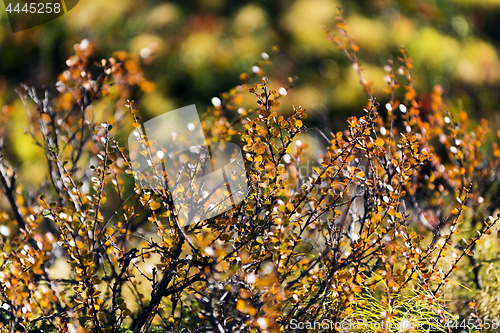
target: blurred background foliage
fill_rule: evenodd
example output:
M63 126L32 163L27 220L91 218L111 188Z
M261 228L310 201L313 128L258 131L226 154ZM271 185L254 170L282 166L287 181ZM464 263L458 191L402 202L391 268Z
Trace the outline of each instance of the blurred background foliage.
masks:
M366 100L356 75L347 59L333 44L326 41L325 29L333 28L338 11L337 6L341 6L350 28L351 33L361 50L359 54L366 78L374 83L376 95L383 104L387 96L382 92L386 87L383 68L391 54L396 56L401 45L406 47L413 60L417 91L429 92L436 83L442 86L452 114L458 114L461 107L468 112L473 126L481 117L490 118L498 127L500 120L496 112L500 96L500 63L498 53L500 34L497 23L500 19L500 0L425 0L409 1L377 0L361 1L304 0L242 1L237 0L131 1L107 0L82 0L74 9L64 16L40 26L14 34L10 28L4 5L0 4L0 111L10 116L8 128L11 161L21 167L20 177L35 182L45 178L38 162L41 153L24 132L28 120L23 105L15 90L21 82L38 87L56 83L59 74L67 70L66 61L74 52L72 47L86 38L93 44L95 60L109 58L117 49L133 53L143 65L145 80L132 95L146 119L195 102L204 107L209 106L211 98L239 84L241 72L251 73L252 67L260 61L262 51L271 54L272 65L263 67L275 87L288 86L288 76L299 78L282 102L282 112L291 111L291 105L307 107L310 113L308 126L316 126L326 133L343 129L348 115L361 114ZM244 94L242 103L243 107L254 107L254 97ZM423 93L421 111L425 112L431 99Z

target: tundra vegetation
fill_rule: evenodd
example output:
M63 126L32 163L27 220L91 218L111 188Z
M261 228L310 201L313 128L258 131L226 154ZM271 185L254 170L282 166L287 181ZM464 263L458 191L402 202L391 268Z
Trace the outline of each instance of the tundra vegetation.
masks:
M34 192L16 181L16 170L4 155L0 161L1 199L9 203L10 209L0 214L0 222L11 230L1 235L0 272L0 332L297 332L290 322L317 322L344 323L361 319L389 327L388 332L409 321L421 325L416 331L453 331L445 323L468 319L470 332L493 332L499 301L494 295L499 286L496 261L497 208L500 203L500 147L494 142L500 133L488 128L487 120L470 121L466 109L453 112L442 102L442 86L417 95L412 74L412 59L405 49L389 57L385 65L386 95L374 96L373 85L364 78L356 44L342 15L334 31L328 32L328 41L348 58L368 99L360 115L348 117L344 131L324 133L308 123L307 106L280 105L280 98L292 92L296 78L290 78L288 87L275 86L263 71L272 66L273 52L241 77L238 85L221 94L200 118L208 142L238 142L247 163L248 196L232 209L208 220L185 225L179 223L169 189L153 186L149 190L136 186L126 143L127 131L141 126L142 121L133 101L139 87L153 90L154 84L145 78L137 55L118 50L108 59L92 61L93 44L86 41L75 46L75 54L66 61L68 68L54 85L38 88L23 86L17 90L26 107L29 124L25 131L44 153L49 180ZM312 133L319 135L321 153L308 175L300 173L300 168L313 158L306 137ZM255 97L254 108L240 107L244 94ZM13 114L3 111L0 127L4 130ZM360 328L359 332L376 332L374 325ZM6 145L15 138L8 138L1 144Z

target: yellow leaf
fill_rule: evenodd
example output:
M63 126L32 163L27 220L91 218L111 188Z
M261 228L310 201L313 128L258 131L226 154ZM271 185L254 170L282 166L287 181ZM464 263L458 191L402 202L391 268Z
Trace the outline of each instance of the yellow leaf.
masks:
M157 201L152 201L149 206L150 206L151 210L156 210L160 208L161 206L161 204L156 202Z
M48 302L46 300L42 299L40 301L40 306L43 308L48 308L49 306Z
M372 222L377 223L381 221L382 220L382 216L379 214L374 214L372 218Z
M237 301L237 303L236 307L238 311L243 311L243 310L245 307L245 301L241 299Z
M376 145L380 147L383 147L384 145L384 141L383 139L379 137L379 138L376 139L375 144Z

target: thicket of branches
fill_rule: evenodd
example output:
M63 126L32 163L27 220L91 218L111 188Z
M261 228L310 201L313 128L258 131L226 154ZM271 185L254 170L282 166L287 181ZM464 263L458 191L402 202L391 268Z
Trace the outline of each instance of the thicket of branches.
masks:
M337 31L328 38L349 58L369 99L362 116L348 118L345 132L319 134L325 145L324 152L309 176L298 172L306 157L307 145L297 139L315 129L307 127L307 109L280 105L281 90L261 72L242 76L243 83L221 95L222 104L209 108L202 118L202 126L209 142L239 142L246 160L249 193L242 203L215 218L187 225L180 225L168 188L141 189L135 184L122 128L139 127L141 120L131 100L135 85L152 85L143 77L137 57L120 51L111 58L91 64L92 45L76 46L76 54L67 61L68 68L55 85L37 89L25 86L18 90L30 117L27 132L45 154L49 179L45 185L35 191L16 183L16 172L4 155L1 159L2 200L11 208L0 215L0 221L14 230L9 237L2 235L0 259L0 331L5 332L53 331L72 332L176 331L185 332L256 332L301 331L291 323L320 322L342 323L365 318L372 322L399 324L406 320L421 323L425 332L431 323L448 321L470 301L452 294L454 274L472 267L471 279L482 289L480 268L473 252L499 219L493 216L500 199L498 183L500 149L495 143L487 155L483 145L489 132L485 119L473 127L464 110L454 117L443 107L439 85L430 93L431 105L423 108L412 85L411 60L404 49L386 64L387 95L377 102L356 55L358 50L341 16ZM256 95L256 108L238 108L242 93ZM58 259L67 262L65 278L54 267ZM471 316L478 316L474 302L470 302ZM3 127L11 115L4 113ZM266 59L258 67L272 65ZM452 331L442 325L437 330ZM422 223L430 230L424 233Z

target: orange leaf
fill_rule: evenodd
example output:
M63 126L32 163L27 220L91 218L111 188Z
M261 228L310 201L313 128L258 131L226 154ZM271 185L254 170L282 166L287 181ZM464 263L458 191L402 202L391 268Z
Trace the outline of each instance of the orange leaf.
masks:
M245 301L241 299L237 301L237 303L236 307L238 311L242 311L245 307Z

